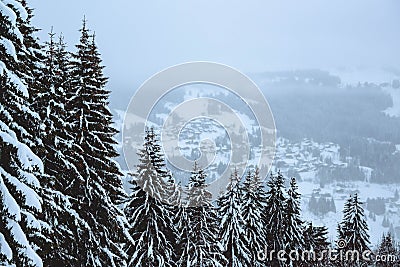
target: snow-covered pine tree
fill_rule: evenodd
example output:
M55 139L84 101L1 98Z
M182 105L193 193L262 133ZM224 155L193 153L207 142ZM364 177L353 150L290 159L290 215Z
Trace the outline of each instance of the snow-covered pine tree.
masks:
M31 92L30 95L30 102L32 103L32 98L36 93L37 88L41 85L37 81L37 77L41 74L41 70L37 63L41 62L44 58L43 47L35 33L40 30L34 26L33 26L31 22L34 16L33 13L33 9L28 6L27 1L23 0L17 0L21 5L26 12L24 15L25 19L16 22L19 23L19 27L24 40L24 44L27 49L23 50L18 54L22 64L20 64L19 69L24 75L26 77L26 81ZM40 144L40 138L38 141Z
M90 73L86 78L88 78L85 85L81 83L80 86L82 90L89 89L91 96L87 100L86 105L90 103L91 107L95 108L94 113L86 117L88 128L92 130L91 138L97 139L89 144L93 149L93 155L98 154L98 161L96 164L98 174L104 181L103 186L111 200L115 203L119 204L126 199L126 194L122 186L121 173L118 163L113 159L119 156L115 146L117 143L115 136L118 132L112 125L113 121L113 116L108 106L110 91L104 89L108 79L104 76L103 71L104 67L95 40L95 34L92 34L89 46L89 51ZM79 53L75 55L75 59L80 59ZM82 94L83 98L90 96Z
M400 262L396 261L395 257L397 257L398 253L396 246L396 245L391 234L387 232L387 235L383 234L381 242L378 247L377 251L376 251L377 259L381 260L375 263L377 267L383 267L398 266L395 264ZM380 259L385 259L382 257L386 257L387 261L382 260ZM389 259L389 257L392 257L393 255L394 257Z
M202 169L195 163L188 185L186 195L187 207L181 218L187 226L183 228L189 232L182 233L186 242L182 247L183 249L177 264L179 266L191 267L192 266L200 267L207 266L214 266L218 267L227 266L224 257L221 252L221 245L218 239L218 220L216 211L214 207L211 203L211 193L206 190L206 175Z
M178 212L175 217L177 234L176 239L176 245L175 249L176 257L176 261L178 266L190 266L191 260L190 256L193 250L193 244L191 244L192 236L192 230L190 227L190 216L192 207L188 207L185 205L179 206Z
M285 238L285 221L286 198L284 194L284 177L279 171L276 176L271 175L267 185L269 188L267 192L267 197L265 213L264 213L266 224L268 251L275 250L276 252L286 249ZM283 266L284 262L279 260L276 258L269 262L274 266Z
M28 101L29 97L28 82L32 78L29 73L20 67L25 64L32 65L36 64L23 56L27 49L21 27L22 23L29 24L27 11L19 2L11 0L6 1L0 0L0 7L0 265L31 266L42 266L42 261L35 251L35 247L26 238L36 236L40 229L40 224L35 215L41 211L41 199L38 193L40 189L40 183L37 177L43 170L43 164L37 155L29 148L36 143L32 134L39 116L32 110Z
M343 218L338 228L339 228L338 239L346 241L346 246L340 249L344 251L344 252L352 250L353 251L358 251L360 258L360 263L355 262L350 259L346 262L347 266L353 265L358 266L356 265L362 264L363 260L361 256L364 251L369 250L369 244L370 244L368 231L368 227L363 207L362 206L363 203L359 200L358 194L356 193L347 200L344 207L343 214Z
M315 254L316 262L312 257L310 260L307 258L302 258L302 261L300 262L300 266L309 267L307 266L322 267L330 266L329 258L327 253L323 253L323 251L328 251L330 244L328 240L328 229L323 226L314 226L310 221L304 228L303 236L304 244L304 251L313 251Z
M173 241L175 241L175 245L173 246L174 250L174 262L178 262L182 249L181 245L186 243L185 240L185 237L181 234L185 231L179 230L185 228L184 222L186 214L186 208L182 202L182 189L181 184L176 184L175 181L169 183L173 189L169 204L167 206L169 213L169 217L171 218L172 226L171 225L173 236Z
M263 263L259 261L258 254L260 251L264 251L266 244L266 234L264 218L263 212L264 213L266 205L266 196L263 182L260 178L259 171L257 167L254 172L255 173L248 172L243 183L243 195L242 199L241 212L243 219L243 223L245 231L245 235L247 238L246 244L251 255L251 266L263 266Z
M145 138L147 139L148 145L147 150L149 154L152 163L155 168L159 174L161 178L167 182L168 181L172 178L172 176L170 172L166 167L164 156L162 152L162 148L159 142L158 136L155 132L153 127L150 127L152 128L146 130L147 133Z
M41 130L38 136L43 142L35 150L44 163L44 174L40 176L42 187L41 195L43 200L42 212L39 216L42 222L42 238L35 243L39 248L38 252L46 266L75 266L79 265L78 247L82 245L76 243L80 238L79 232L89 232L90 230L86 223L81 219L71 205L71 199L65 192L72 177L79 177L79 173L68 157L69 151L73 147L73 137L69 131L70 127L66 121L67 115L65 108L66 101L65 90L69 85L69 72L67 67L69 63L69 58L61 35L58 43L54 42L54 33L49 33L50 39L45 45L44 50L45 55L41 69L40 74L35 81L35 93L32 97L33 106L40 116L41 120Z
M160 142L159 137L153 129L155 128L151 127L146 129L145 133L145 144L147 152L149 155L151 162L156 170L160 179L159 189L157 187L157 195L162 202L168 206L168 208L172 208L175 206L179 205L181 193L179 189L180 187L176 185L172 175L171 171L167 168L166 163Z
M286 207L284 221L285 222L284 241L286 245L286 251L287 255L293 251L297 251L300 255L304 247L303 232L303 222L301 218L300 195L298 192L298 187L295 178L291 178L290 183L289 189L287 191L287 197L285 207ZM301 262L299 261L293 261L288 257L286 263L290 266L299 266Z
M150 159L160 178L158 186L158 196L161 203L165 208L169 214L169 218L176 218L176 215L181 211L179 211L181 203L180 202L180 194L179 187L176 185L172 175L169 169L167 168L164 156L160 142L159 137L155 132L153 127L146 130L146 137L147 149ZM174 219L168 222L173 223L168 227L173 231L165 232L167 240L171 243L175 243L179 235L176 231L176 228L174 224ZM175 257L178 252L180 251L175 251Z
M154 164L150 155L153 147L154 139L150 131L146 131L145 141L143 147L138 154L140 160L133 178L130 182L132 185L132 193L129 197L129 201L125 208L125 213L128 219L129 225L129 232L133 242L128 243L126 250L128 257L128 266L147 266L151 267L162 266L175 266L173 261L174 257L174 251L173 246L176 242L172 242L168 239L173 235L172 223L170 214L162 200L161 193L161 189L165 188L165 182Z
M242 212L243 212L242 205L242 198L244 194L240 182L238 171L235 169L231 175L227 190L218 200L218 214L220 221L219 238L221 241L224 255L227 260L227 266L233 267L244 266L251 266L253 257L253 253L250 249L250 241L246 232L247 231ZM246 218L250 221L252 218ZM247 175L251 177L251 174Z
M66 107L70 132L74 135L73 146L68 156L80 175L71 178L65 191L71 198L73 208L87 224L91 231L82 233L78 254L80 264L88 266L116 266L125 264L126 257L121 244L128 240L129 236L126 230L126 222L123 213L117 206L126 198L122 185L121 175L118 164L112 159L118 155L114 147L116 143L114 136L117 131L111 126L112 116L108 106L109 91L105 89L107 79L103 74L103 68L98 50L94 40L94 35L90 36L84 20L81 32L80 43L76 45L77 51L73 53L70 68L71 83L66 93L68 100Z
M38 153L43 160L46 174L53 176L59 176L68 170L75 171L66 175L66 177L55 179L52 184L56 190L63 190L70 184L69 177L80 176L68 157L68 152L73 146L74 135L71 128L71 123L67 122L68 116L66 92L70 91L70 72L68 67L70 60L69 54L66 50L66 46L61 35L58 42L54 41L54 33L49 33L50 39L45 45L44 49L45 55L40 74L37 80L36 93L32 98L34 108L40 116L41 120L41 129L39 137L42 141L42 146L39 146Z

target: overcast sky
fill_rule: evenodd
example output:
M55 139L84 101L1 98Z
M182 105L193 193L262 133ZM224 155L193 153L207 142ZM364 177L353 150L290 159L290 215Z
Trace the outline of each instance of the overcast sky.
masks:
M43 41L47 38L46 34L53 25L56 33L63 32L69 45L74 45L78 40L82 17L86 15L89 28L96 31L97 40L103 57L112 90L123 90L141 83L149 76L162 69L174 64L195 60L208 60L227 64L246 72L256 72L268 70L283 70L317 68L329 70L362 67L385 68L396 68L400 66L400 0L344 0L324 1L318 0L294 1L223 1L219 0L199 1L142 1L120 0L115 1L73 0L66 1L30 0L30 4L35 10L34 25L43 29L38 35Z

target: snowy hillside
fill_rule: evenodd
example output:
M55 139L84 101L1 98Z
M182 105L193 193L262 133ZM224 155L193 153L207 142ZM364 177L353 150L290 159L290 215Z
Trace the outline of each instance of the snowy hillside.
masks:
M346 198L354 192L358 192L362 201L382 197L386 198L386 209L384 214L368 217L368 222L370 226L372 243L377 243L383 232L387 232L390 228L381 226L384 218L388 219L393 226L393 231L397 233L397 237L400 238L400 224L400 202L392 201L396 188L400 188L400 184L386 185L370 183L372 168L368 166L361 166L351 158L341 154L340 146L331 142L321 143L308 139L293 143L289 140L281 137L277 142L276 156L272 170L274 172L280 171L287 177L296 176L299 180L299 188L302 195L302 206L304 219L313 221L317 225L327 225L332 241L336 238L337 223L341 220L343 207ZM207 170L207 174L214 180L226 167L229 160L230 150L229 141L221 127L208 120L198 120L187 125L181 136L180 149L188 158L194 159L198 157L199 140L207 139L216 140L221 139L217 148L217 155ZM309 210L309 202L312 194L316 189L320 195L334 199L337 212L328 212L322 215L317 215ZM355 169L358 176L353 176L354 180L333 180L329 176L325 176L327 171L345 174ZM124 112L120 110L114 110L116 126L120 129ZM185 183L188 173L179 173L175 178L179 181Z

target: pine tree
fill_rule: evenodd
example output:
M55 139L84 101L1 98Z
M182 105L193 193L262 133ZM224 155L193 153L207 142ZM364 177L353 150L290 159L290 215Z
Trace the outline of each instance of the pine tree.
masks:
M160 174L151 157L154 144L154 139L151 132L147 131L143 147L139 152L139 163L135 172L134 179L130 181L133 186L133 192L126 206L125 211L129 224L129 233L132 238L132 242L127 245L126 250L129 259L128 266L174 266L172 260L174 257L173 242L168 239L174 236L170 214L162 200L160 193L160 188L165 188L163 177Z
M190 260L189 256L192 248L189 243L189 240L191 240L192 231L190 228L190 218L191 208L184 205L181 205L177 211L177 213L174 219L174 225L176 225L176 233L177 233L176 237L175 258L175 262L177 262L178 266L190 266Z
M187 204L181 219L181 230L184 230L182 240L186 242L182 244L182 250L177 265L186 267L195 266L199 267L208 266L225 266L225 260L221 252L221 246L218 240L217 215L215 209L211 203L212 194L206 190L206 175L196 162L188 184L185 200Z
M155 133L153 128L151 128L149 133L153 141L152 151L150 155L151 159L159 174L162 177L165 184L165 189L163 193L163 197L164 201L168 206L172 217L176 211L176 207L180 205L180 194L181 196L180 187L176 185L171 172L167 167L165 162L166 162L163 154L158 135Z
M300 254L304 246L303 237L303 222L300 217L301 208L300 205L300 195L298 192L298 187L295 178L292 178L290 182L290 186L287 192L288 198L287 196L285 207L286 207L284 221L285 222L284 241L286 245L286 250L288 256L291 251L296 251ZM288 258L286 263L292 266L298 266L300 262L296 261L292 261Z
M246 227L242 212L242 200L243 194L237 170L235 170L231 176L229 184L228 184L226 193L219 198L218 202L220 223L221 225L219 235L223 248L223 252L228 262L227 266L235 267L242 266L250 266L252 262L253 256L249 248L251 242L246 234ZM247 214L248 221L251 221L251 215ZM255 251L256 254L259 251Z
M270 179L266 185L270 188L267 192L267 205L265 211L265 217L267 233L267 242L269 251L275 250L276 252L287 249L284 238L285 234L285 221L286 198L284 194L284 177L279 171L276 176L271 175ZM275 266L283 266L283 261L279 261L278 259L270 259L272 260L271 264Z
M126 197L122 187L121 175L117 163L112 159L118 155L114 147L116 143L114 136L117 131L111 126L112 116L108 106L109 91L104 88L108 79L103 76L101 61L94 39L94 35L90 36L85 21L81 30L81 36L76 53L72 54L70 69L71 82L66 94L68 100L66 107L68 114L67 122L70 127L69 131L73 136L72 148L67 154L80 176L71 177L64 192L71 197L72 206L78 213L79 217L83 219L91 230L82 233L80 238L82 243L77 254L80 264L92 266L115 266L124 264L126 256L120 245L130 239L125 230L126 224L123 213L118 206Z
M173 182L173 186L175 187L173 195L174 202L171 203L171 205L167 205L167 209L171 220L171 229L173 230L169 232L173 235L172 238L170 236L167 238L174 241L173 250L174 248L174 255L173 260L176 264L179 259L183 248L181 247L186 243L186 239L183 233L187 231L181 229L186 229L187 224L185 224L186 220L186 213L187 215L186 209L182 202L182 189L180 183L176 185Z
M33 106L41 118L41 130L38 136L42 142L36 149L38 155L43 161L45 174L40 176L43 188L41 194L43 201L43 211L39 216L42 221L43 237L35 244L40 248L39 252L46 266L74 266L79 265L79 245L75 243L80 237L80 232L89 232L90 228L86 224L78 215L77 211L72 208L73 199L65 193L71 178L80 176L68 155L74 139L69 130L70 126L66 121L67 115L65 110L66 100L65 93L69 86L69 72L67 67L69 63L69 57L61 36L57 44L54 40L54 35L51 31L49 41L45 43L45 55L40 74L36 81L36 93L32 98Z
M330 266L328 254L322 251L328 251L330 244L328 240L328 229L323 226L319 227L315 226L310 222L305 226L303 235L304 239L304 251L311 251L315 253L315 261L313 257L309 259L303 257L301 263L300 261L300 266L304 266L306 267L311 266L320 267Z
M343 217L342 221L339 226L339 232L338 236L339 240L344 240L346 245L340 250L347 251L357 251L360 256L360 262L356 262L351 259L346 259L348 260L346 264L351 265L357 266L362 263L362 258L361 256L364 251L370 250L368 245L370 244L369 240L368 227L366 219L362 205L363 204L359 199L357 194L353 195L355 196L349 198L345 204L343 212Z
M113 159L119 156L114 145L118 144L114 136L119 132L112 126L113 120L113 116L108 106L109 102L108 100L110 91L104 89L108 78L104 77L102 62L95 40L94 33L89 44L89 58L91 70L86 84L80 84L81 89L84 91L85 87L88 86L90 97L82 94L83 98L88 97L86 104L88 104L95 109L93 113L87 116L87 127L96 134L90 134L92 138L99 139L89 144L96 148L93 149L93 156L98 155L99 161L95 163L97 170L97 174L106 181L103 185L113 203L121 204L125 199L126 194L123 189L122 184L120 168ZM75 54L75 59L80 58L79 54ZM82 36L84 36L84 29L84 25L82 31Z
M39 41L35 34L40 30L33 26L31 22L33 18L33 9L28 6L26 0L18 0L18 9L20 12L19 20L17 19L20 31L23 37L23 42L26 49L22 50L18 53L20 64L18 70L25 78L25 80L31 91L30 97L34 96L39 85L36 80L41 71L38 67L37 63L42 61L44 58L42 51L42 46Z
M246 245L251 254L251 258L252 266L263 266L258 257L258 253L264 250L267 243L266 240L266 235L264 218L263 213L266 206L266 198L264 186L259 175L259 170L257 167L252 175L250 171L246 176L246 178L243 184L243 197L242 201L241 212L243 219L243 223L245 227L245 236L247 237L247 241Z
M175 226L175 223L178 218L177 216L181 211L181 191L180 186L176 185L172 175L171 171L167 168L165 159L160 142L159 137L156 133L153 127L146 130L147 133L145 138L148 145L147 148L151 161L157 172L159 177L160 177L157 196L161 201L168 213L172 223L169 227L171 231L166 232L168 242L175 243L178 238L179 240L179 234ZM175 248L174 255L175 260L179 260L176 257L180 252L179 248Z
M30 25L26 9L18 1L0 1L0 226L0 265L31 266L42 266L42 261L35 251L36 247L27 239L40 234L40 223L35 216L41 211L40 184L37 176L43 172L43 163L31 149L36 143L32 134L36 129L38 115L32 111L29 101L29 90L27 86L32 77L30 72L23 68L24 65L35 66L35 62L23 57L28 48L24 38L22 24Z
M381 242L379 245L377 252L376 250L377 259L380 259L374 264L379 267L399 266L395 263L396 258L390 258L389 260L389 257L393 257L391 256L397 257L398 253L395 243L391 234L387 232L387 235L383 234ZM382 260L386 258L386 261Z

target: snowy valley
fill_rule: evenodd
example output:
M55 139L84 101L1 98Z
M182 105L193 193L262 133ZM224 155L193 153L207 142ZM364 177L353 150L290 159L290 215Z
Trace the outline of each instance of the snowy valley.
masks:
M336 239L337 224L341 219L345 200L350 195L358 192L368 215L368 223L371 228L371 243L378 243L383 233L389 231L400 241L400 201L395 196L400 187L400 173L394 173L385 181L380 180L382 172L396 168L400 159L400 142L398 129L391 127L387 129L398 135L390 141L379 141L381 136L366 132L357 138L351 124L343 129L331 130L330 136L348 130L358 141L352 144L339 138L322 137L319 131L315 136L316 142L313 138L314 132L299 126L299 131L304 131L303 137L285 125L281 132L279 127L294 109L280 106L275 117L278 129L278 136L274 164L271 170L275 173L281 171L285 177L293 177L297 178L302 196L302 207L304 219L313 221L315 225L323 225L328 227L331 240ZM319 71L315 72L291 72L276 74L253 75L270 102L273 112L276 105L296 87L302 88L313 99L316 90L339 91L338 95L344 95L346 91L369 90L372 98L379 94L379 98L393 97L393 105L385 109L378 105L374 106L374 117L384 118L384 123L394 121L398 124L400 119L394 112L399 104L396 97L400 90L396 87L397 81L386 83L382 82L378 85L371 83L342 84L339 78ZM230 151L230 141L223 128L207 120L197 120L185 126L180 136L179 151L192 161L199 157L200 140L208 139L216 140L216 157L206 170L210 181L222 173L229 163ZM198 97L213 97L223 99L229 103L235 102L220 88L200 87L196 85L179 92L172 92L158 103L153 111L159 121L150 125L159 128L163 121L178 103ZM251 126L246 130L251 139L257 144L257 131L254 131L254 118L243 110L240 116ZM375 153L382 153L394 159L385 162L394 166L377 167L378 160L371 160ZM312 198L319 200L333 201L334 208L325 207L317 209L309 206ZM121 130L125 111L113 109L116 128ZM185 184L188 174L173 171L176 180ZM307 123L304 114L302 110L294 119ZM324 122L317 119L313 128L323 127ZM257 154L257 147L255 147L250 158L255 158ZM119 157L120 166L125 166L124 159ZM305 96L302 105L311 103ZM359 114L361 120L368 120L364 115ZM335 120L343 113L339 110L336 115ZM364 97L359 105L363 105L362 101L371 101ZM367 149L369 145L377 149ZM322 113L331 112L329 108ZM343 144L332 142L333 139ZM381 205L377 208L375 202ZM316 104L312 103L310 109ZM389 100L385 105L390 105ZM335 124L340 125L340 121Z

